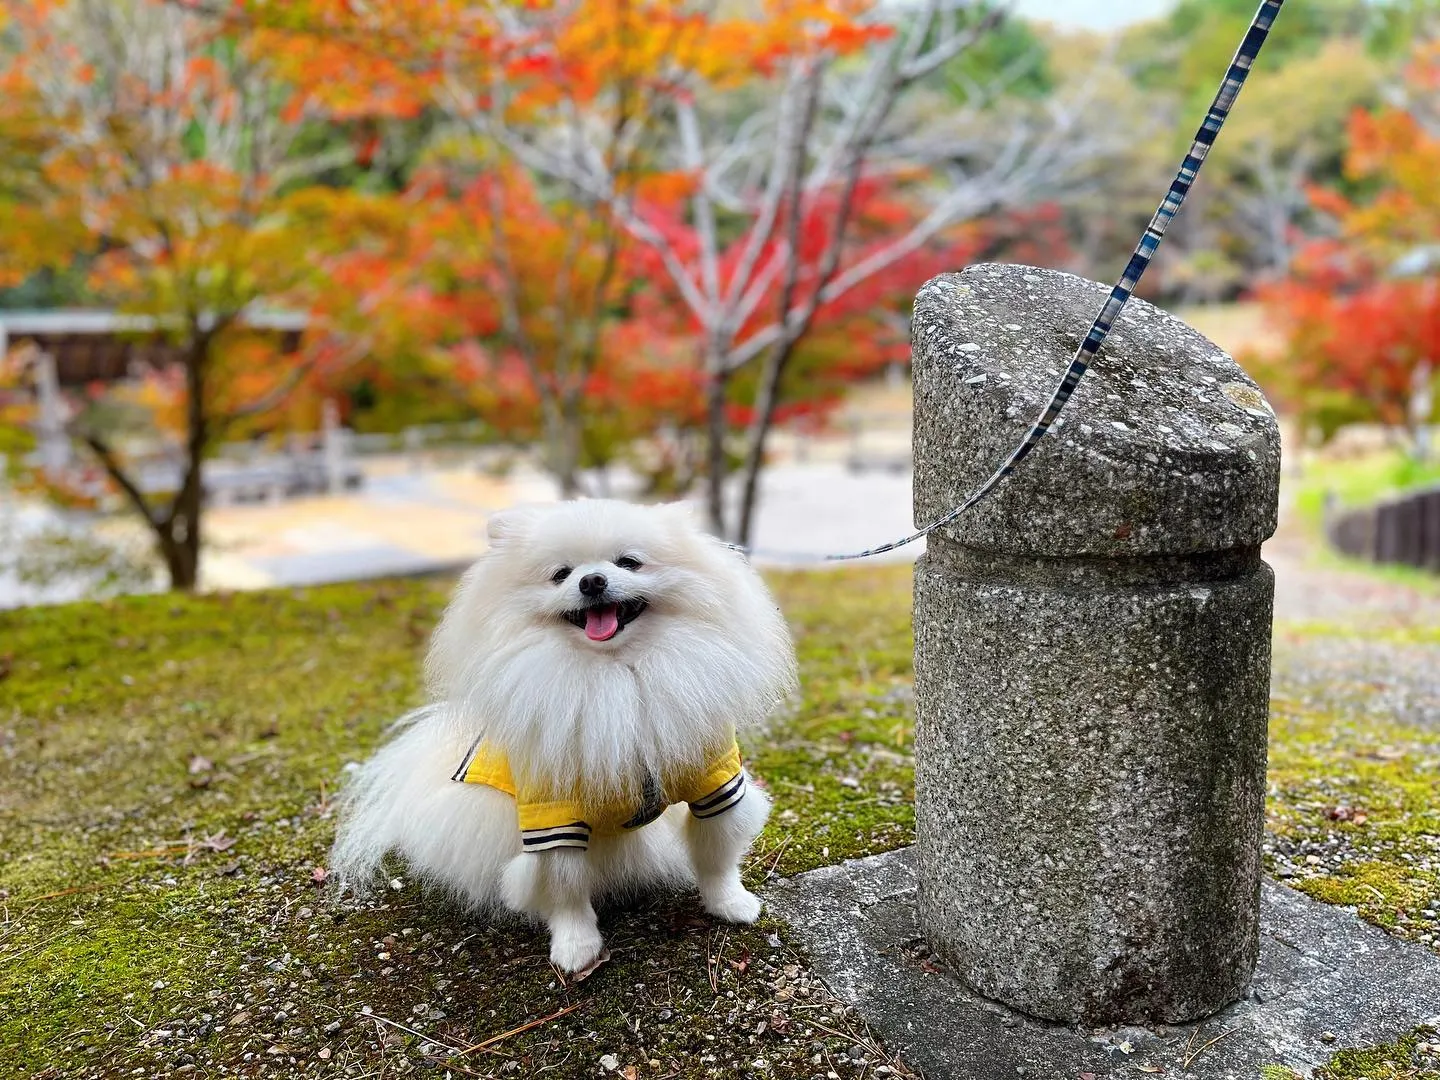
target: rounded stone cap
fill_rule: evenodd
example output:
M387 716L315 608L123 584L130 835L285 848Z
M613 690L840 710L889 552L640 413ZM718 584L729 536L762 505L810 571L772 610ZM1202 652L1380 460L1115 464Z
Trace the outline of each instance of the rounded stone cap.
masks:
M942 534L971 548L1041 557L1181 555L1257 546L1276 529L1281 444L1274 412L1257 386L1223 350L1173 316L1139 299L1131 300L1056 424L1014 472ZM930 280L917 294L913 322L915 509L917 528L928 524L964 501L1016 447L1050 397L1111 288L1073 275L1019 265L980 264Z

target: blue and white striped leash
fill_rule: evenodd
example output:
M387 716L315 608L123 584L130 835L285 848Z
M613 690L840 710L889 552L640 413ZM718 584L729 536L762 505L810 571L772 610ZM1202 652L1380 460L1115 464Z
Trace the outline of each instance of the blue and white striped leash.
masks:
M1179 211L1242 88L1285 0L1263 0L1244 38L1174 180L1119 279L1047 405L1026 436L998 469L962 504L924 528L905 537L877 547L850 554L827 554L813 561L853 561L886 553L914 542L951 523L986 496L1030 453L1061 413L1145 273L1169 225ZM762 549L733 547L751 554L766 554ZM797 553L778 553L797 559Z

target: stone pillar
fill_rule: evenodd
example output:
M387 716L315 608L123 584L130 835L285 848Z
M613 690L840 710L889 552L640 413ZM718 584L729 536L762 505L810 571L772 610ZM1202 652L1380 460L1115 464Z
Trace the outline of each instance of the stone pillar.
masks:
M36 431L39 462L46 476L58 480L67 470L72 460L72 447L66 429L70 414L60 388L56 358L46 351L36 351L32 368L32 377L36 395L37 408Z
M930 944L979 992L1037 1016L1065 1022L1179 1022L1207 1015L1242 996L1256 961L1264 799L1273 577L1259 550L1276 525L1280 448L1276 419L1258 388L1222 350L1165 312L1133 300L1056 427L1012 476L953 526L932 536L915 574L916 780L920 923ZM928 523L965 498L1010 451L1048 399L1109 289L1070 275L1016 266L983 265L930 281L917 296L913 323L915 519Z
M329 494L343 493L345 486L345 468L346 450L344 432L340 424L338 404L332 399L325 399L322 405L322 431L321 440L326 489Z

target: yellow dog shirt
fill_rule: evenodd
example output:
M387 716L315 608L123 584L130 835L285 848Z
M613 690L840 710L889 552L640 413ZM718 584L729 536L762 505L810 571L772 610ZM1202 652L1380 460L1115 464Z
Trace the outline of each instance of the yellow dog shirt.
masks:
M591 835L607 836L644 826L659 817L669 805L686 801L696 818L717 816L739 803L745 794L745 779L737 743L732 742L728 750L700 771L665 778L663 784L648 775L640 804L627 803L583 804L578 800L538 799L535 792L519 790L504 753L477 739L452 776L453 781L487 785L515 797L524 851L536 852L565 847L587 849Z

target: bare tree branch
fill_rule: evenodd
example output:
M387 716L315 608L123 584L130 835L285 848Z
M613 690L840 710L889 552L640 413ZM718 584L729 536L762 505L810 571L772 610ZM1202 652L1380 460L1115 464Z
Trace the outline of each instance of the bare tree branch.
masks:
M106 441L96 433L85 431L73 431L75 435L89 448L112 481L120 488L136 511L152 529L159 530L163 519L159 517L136 483L126 472L118 457Z

